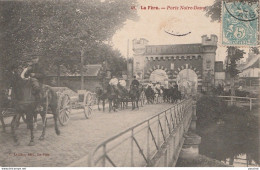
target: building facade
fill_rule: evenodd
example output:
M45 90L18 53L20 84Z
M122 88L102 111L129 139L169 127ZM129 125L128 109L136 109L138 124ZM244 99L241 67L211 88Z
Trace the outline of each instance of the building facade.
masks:
M133 74L136 75L139 80L143 82L156 81L154 77L158 76L162 78L156 79L162 84L166 85L176 83L180 86L191 86L196 88L196 91L200 91L202 90L206 91L210 89L210 87L214 86L215 76L215 66L216 54L218 38L216 35L211 35L209 38L206 34L201 37L201 43L191 44L160 45L149 45L147 40L142 38L138 40L136 39L133 40Z
M48 73L48 74L45 80L45 83L49 85L54 87L58 85L58 81L60 81L60 87L67 87L73 90L74 91L80 90L81 86L81 75L78 73L73 73L75 74L65 72L61 72L61 74L59 78L56 73ZM84 74L83 72L84 78L84 90L95 92L96 88L97 87L101 87L101 83L99 78L98 76L101 69L102 65L98 64L93 64L95 65L85 65L84 68Z
M260 80L260 54L257 55L250 52L247 59L244 63L240 63L238 66L239 72L240 70L239 77L239 85L245 90L250 91L254 91L259 92Z

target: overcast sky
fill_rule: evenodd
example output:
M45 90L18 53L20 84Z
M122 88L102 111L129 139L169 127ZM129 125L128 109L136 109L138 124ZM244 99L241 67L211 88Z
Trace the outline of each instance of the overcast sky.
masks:
M132 52L132 40L136 38L144 38L148 40L150 45L162 44L182 44L197 43L201 43L201 36L207 34L207 35L214 34L219 37L219 47L218 47L216 60L219 61L219 60L223 61L225 58L225 54L226 48L220 46L220 30L221 24L216 22L211 22L211 18L205 17L205 11L201 10L181 10L180 8L181 6L190 7L195 7L193 6L202 7L209 6L213 4L214 0L137 0L140 6L137 6L137 12L139 16L139 21L127 21L122 29L118 30L114 36L112 41L115 48L120 50L123 56L126 56L127 52L127 40L130 39L130 45L129 52L131 58ZM140 7L141 6L148 8L148 6L152 6L165 7L169 6L174 7L174 6L179 7L179 10L141 10ZM182 34L189 32L192 32L185 36L173 36L166 33L165 34L165 30L170 32Z

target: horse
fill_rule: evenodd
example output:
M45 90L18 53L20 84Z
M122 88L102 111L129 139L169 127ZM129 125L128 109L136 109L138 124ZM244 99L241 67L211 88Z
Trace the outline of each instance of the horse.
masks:
M26 121L31 133L31 138L29 143L29 147L34 145L34 134L33 119L38 117L37 116L37 112L36 111L38 104L39 101L37 101L35 96L32 93L32 85L30 80L32 79L28 78L24 78L24 72L22 72L21 76L18 74L13 72L12 75L12 79L11 83L12 89L12 99L14 103L14 107L15 109L18 114L14 116L12 122L15 122L11 127L13 139L15 143L15 145L19 145L19 142L17 136L15 132L16 122L17 124L20 118L24 113L26 116ZM60 135L60 131L57 124L58 113L57 110L58 105L57 100L58 102L58 97L56 93L50 86L44 85L42 84L41 92L46 100L46 102L42 101L40 101L41 105L44 105L44 109L40 113L43 123L43 128L42 133L39 139L39 140L43 140L45 136L46 125L47 121L46 115L49 108L51 109L54 118L55 126L55 131L57 135Z
M182 98L181 93L177 88L173 88L173 89L172 93L173 91L172 98L172 102L175 103L179 100L183 99Z
M154 94L155 96L154 91L151 87L152 86L148 86L148 87L145 91L146 99L147 97L147 101L148 105L150 102L152 104L154 101Z
M170 89L162 87L161 86L161 90L164 92L162 94L163 98L163 102L170 102L171 99L170 94Z
M108 84L106 88L107 92L107 97L109 104L109 111L110 113L112 109L114 112L115 112L118 106L118 90L112 85Z
M134 110L136 108L140 109L139 108L138 103L140 96L140 91L138 86L133 85L133 86L130 87L129 95L132 103L132 110Z
M127 108L128 106L128 102L130 98L129 96L129 92L124 87L119 84L117 85L118 93L118 103L120 103L121 109Z
M163 91L162 91L161 87L159 88L154 88L154 100L156 104L157 102L157 104L162 102Z
M107 92L104 90L100 88L96 88L97 100L98 110L101 110L99 106L100 101L102 101L103 111L104 113L105 109L105 101L107 98Z
M143 85L141 85L140 92L140 96L139 101L140 99L140 104L142 107L145 103L146 97L145 93L145 89Z

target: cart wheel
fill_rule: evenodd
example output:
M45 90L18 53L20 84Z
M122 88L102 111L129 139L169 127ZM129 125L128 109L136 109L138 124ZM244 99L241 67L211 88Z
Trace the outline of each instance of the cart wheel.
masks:
M91 106L85 106L84 108L84 112L86 119L89 119L90 118L92 114L92 110Z
M85 97L86 97L86 102L84 108L84 112L86 119L89 119L91 117L92 113L92 94L91 93L87 93Z
M61 99L58 100L62 100L58 103L60 103L58 108L59 110L58 109L59 113L58 118L61 125L64 126L69 122L71 110L70 99L71 98L67 95L63 95L65 96L60 96Z

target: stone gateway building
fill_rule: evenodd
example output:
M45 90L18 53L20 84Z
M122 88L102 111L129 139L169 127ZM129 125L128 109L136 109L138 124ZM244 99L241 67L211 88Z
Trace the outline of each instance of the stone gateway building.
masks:
M136 39L133 40L133 74L137 76L138 79L144 83L151 82L155 83L158 82L166 87L174 83L178 83L180 90L190 90L190 92L203 90L208 91L214 84L215 62L218 38L216 35L212 35L209 37L203 34L201 43L191 44L160 45L148 45L148 40L142 38L138 40Z

